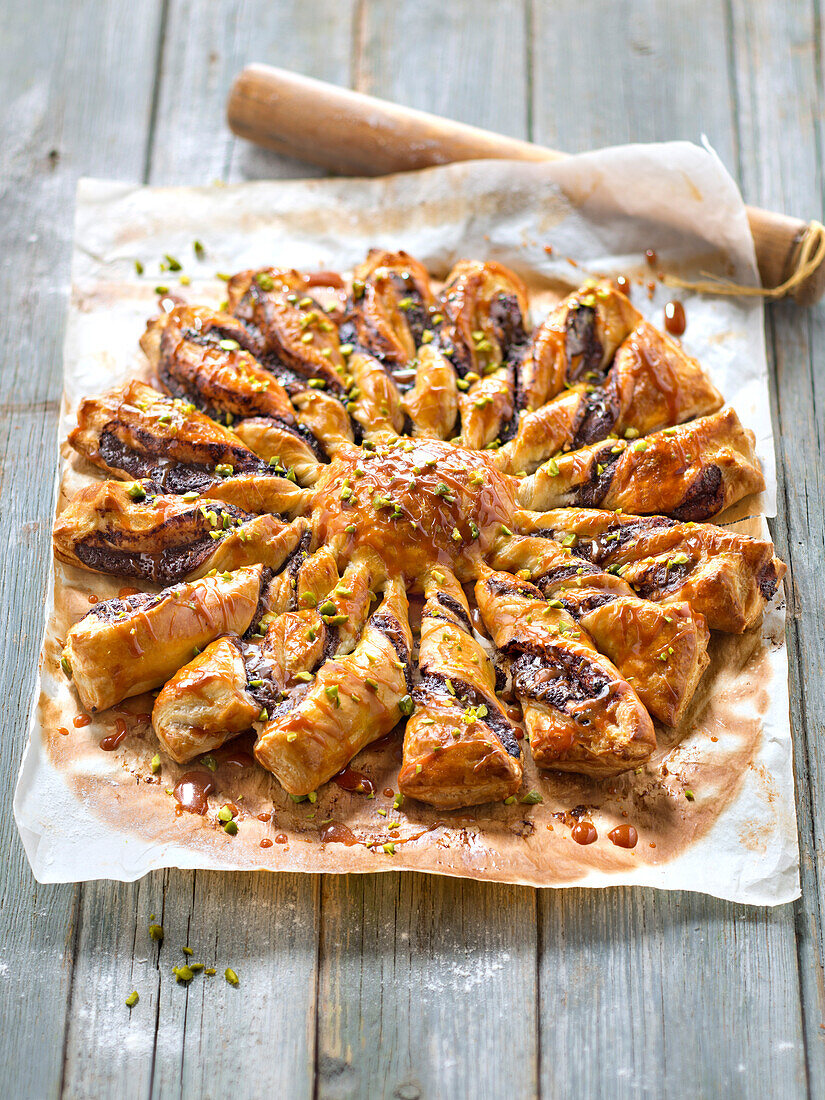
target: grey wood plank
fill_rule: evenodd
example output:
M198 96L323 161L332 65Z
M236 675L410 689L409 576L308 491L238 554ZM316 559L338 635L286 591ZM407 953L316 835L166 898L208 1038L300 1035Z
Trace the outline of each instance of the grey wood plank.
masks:
M357 90L385 97L400 103L520 137L527 137L528 118L527 21L523 0L463 0L447 4L437 0L421 0L414 4L400 4L387 0L368 0L362 5L359 26L359 45L354 84Z
M790 567L789 599L790 691L795 744L803 894L796 906L799 961L811 1096L821 1096L825 1090L825 996L823 930L825 899L825 756L821 736L825 721L825 646L821 616L825 598L825 541L823 457L825 414L825 305L802 312L789 303L770 306L768 333L774 359L774 414L779 428L777 442L781 505L774 527L776 540ZM773 5L735 1L731 11L736 47L734 55L743 184L750 200L823 220L825 180L822 152L825 139L825 85L822 66L823 14L817 3Z
M366 1097L527 1097L537 1094L537 1015L535 894L530 890L422 876L388 874L323 880L317 1054L317 1088L319 1098ZM370 0L362 6L355 82L358 89L522 137L528 133L528 101L525 63L527 34L525 5L501 0L445 4L429 0L414 5Z
M351 65L355 0L315 0L310 4L276 4L253 0L241 0L237 3L218 3L201 0L171 0L162 57L156 129L151 156L151 180L169 184L264 178L301 178L322 173L306 165L283 158L233 137L225 123L226 98L233 78L245 64L255 61L268 63L337 83L349 83Z
M4 139L0 146L0 190L3 202L1 290L4 361L0 378L0 447L6 458L1 475L6 536L0 586L0 673L4 687L0 744L0 772L8 804L22 753L39 643L50 539L55 430L61 371L61 349L69 265L74 186L79 171L128 175L141 170L149 119L159 3L132 4L91 0L70 5L53 0L37 6L6 4L0 16L0 114ZM41 1099L58 1093L73 962L78 888L40 886L33 881L8 811L0 823L0 842L7 855L0 870L0 959L0 1058L4 1094ZM149 57L148 69L130 62ZM124 64L110 66L116 54Z
M602 897L571 890L563 895L541 895L540 910L542 951L540 981L543 1007L551 995L562 999L567 1009L557 1017L542 1013L542 1094L563 1097L583 1087L584 1095L682 1095L687 1084L699 1095L754 1096L807 1093L794 920L791 906L766 914L687 894L616 891ZM535 4L533 139L571 151L633 140L697 139L703 130L734 172L740 160L735 120L735 80L727 62L732 48L727 7L717 0L661 5L643 1L626 5L593 3L583 19L581 6L566 0L552 5ZM582 992L583 977L593 999Z
M533 86L534 140L571 153L625 142L682 139L697 141L705 131L724 162L731 166L735 152L730 110L731 92L727 61L727 20L724 0L633 0L627 3L593 0L584 6L574 0L533 0L534 25Z
M241 1100L257 1100L260 1096L311 1098L313 1091L319 884L316 877L296 874L230 874L218 872L169 872L166 898L168 952L163 960L153 1090L153 1096L201 1097L218 1100L230 1095ZM169 968L184 961L183 945L193 947L193 959L217 969L215 977L199 975L187 989L174 981ZM241 984L232 987L223 975L228 966L235 970Z
M65 1094L72 1097L121 1092L130 1095L219 1097L228 1090L240 1099L263 1094L310 1096L313 1089L319 885L312 877L299 875L244 875L170 871L151 875L141 884L93 883L85 887L77 944L78 965L72 994L73 1018L67 1041ZM238 149L224 122L225 100L232 77L249 60L295 65L305 71L345 83L349 77L352 22L350 4L327 0L312 6L288 8L250 0L237 5L215 4L207 0L173 0L166 10L151 148L146 155L147 181L154 184L207 183L217 177L233 181L262 173L274 176L296 174L295 166L247 147ZM196 978L188 988L176 982L170 968L185 961L180 948L188 943L217 976ZM163 918L166 939L160 952L148 939L149 912ZM238 972L242 985L235 990L222 977L228 964ZM122 1002L133 987L142 998L130 1014ZM84 1025L90 1018L98 1028L91 1043ZM105 1057L112 1047L125 1052L115 1063ZM327 28L322 39L315 34L319 24ZM273 1043L279 1056L268 1056Z
M766 1097L807 1095L798 1003L790 1002L786 991L797 983L793 939L785 934L786 911L736 906L685 893L664 896L653 891L622 888L603 892L566 891L541 899L542 1097L562 1099L571 1095L625 1097Z
M538 1094L535 1039L536 971L536 891L409 873L336 878L324 889L319 998L318 1096L339 1099L354 1097L475 1097L484 1100L510 1095L525 1098Z

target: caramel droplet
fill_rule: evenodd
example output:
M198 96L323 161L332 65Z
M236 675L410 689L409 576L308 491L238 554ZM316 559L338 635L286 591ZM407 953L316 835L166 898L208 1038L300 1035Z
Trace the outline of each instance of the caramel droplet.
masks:
M200 771L191 771L184 774L179 780L174 789L173 793L182 810L201 815L205 814L208 808L208 795L216 788L212 773Z
M665 328L670 335L679 336L684 334L686 327L686 317L683 305L680 301L670 301L665 306L664 312L665 318Z
M608 837L614 845L627 849L631 849L635 847L638 841L638 834L636 828L626 823L618 826L608 833Z
M337 822L331 822L322 829L320 836L322 843L334 842L341 843L347 846L351 846L357 843L357 838L353 832L345 824Z
M598 839L598 835L595 827L590 821L580 821L573 827L571 835L575 842L581 845L589 845Z

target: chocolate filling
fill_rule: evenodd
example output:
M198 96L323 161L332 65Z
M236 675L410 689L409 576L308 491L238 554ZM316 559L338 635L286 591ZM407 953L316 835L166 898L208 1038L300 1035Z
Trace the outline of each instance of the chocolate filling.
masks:
M438 592L436 598L438 602L445 608L452 613L466 632L472 635L473 631L471 620L468 613L462 605L459 600L447 593L442 592Z
M632 586L640 597L646 599L658 599L662 595L680 587L694 567L694 563L674 564L659 562L649 567L642 576L633 581Z
M593 391L585 396L579 407L573 426L571 445L573 450L604 440L613 429L619 414L619 401L613 386L607 386Z
M118 576L133 578L164 585L171 585L181 581L204 563L217 548L218 542L207 535L184 545L165 549L158 554L154 554L102 545L96 545L89 540L83 540L73 548L77 558L92 569Z
M243 643L235 636L231 640L242 657L247 677L246 689L257 705L271 716L283 698L281 691L273 678L273 662L260 646ZM249 681L261 680L263 683L251 686Z
M698 521L710 518L721 510L725 502L725 490L721 468L715 464L710 464L701 469L690 484L680 505L670 513L674 518L684 521Z
M768 600L772 599L778 587L778 577L775 560L773 558L759 573L756 578L759 589L764 599Z
M609 693L610 679L599 666L581 655L551 644L542 647L532 646L528 648L517 642L511 642L502 650L513 657L511 669L514 690L518 696L534 700L553 707L563 713L569 713L570 705L603 697Z
M678 521L660 516L643 517L622 525L612 525L599 534L589 537L583 533L572 550L577 556L599 564L607 561L614 556L616 550L623 547L628 543L646 534L676 526ZM541 531L542 536L548 533L551 538L567 533L562 531L548 532Z
M265 567L262 571L257 606L252 620L246 632L245 637L248 638L258 633L261 620L269 609L268 604L268 592L273 576L272 570Z
M390 641L399 659L404 665L405 678L409 694L413 693L413 682L410 651L402 625L394 615L387 611L378 610L369 620L369 626L380 632Z
M570 615L577 621L592 611L619 598L620 592L607 592L593 593L579 599L560 594L559 598Z
M603 377L601 366L603 349L596 333L596 312L594 308L576 303L568 310L565 326L566 381L573 383L585 374L593 374Z
M574 578L601 574L602 570L591 564L578 561L573 564L553 567L534 579L534 583L545 595L554 586Z
M509 756L520 758L521 754L514 726L501 711L497 702L474 685L465 680L449 677L454 692L449 691L446 685L447 677L440 673L427 671L415 691L416 701L425 704L434 697L454 699L465 707L473 707L486 706L487 710L485 717L477 720L487 726L500 742Z
M138 450L128 446L112 431L112 421L101 433L98 445L98 453L108 468L121 471L134 479L148 478L158 492L180 495L188 491L204 492L218 480L208 465L179 462L162 457L159 451L161 444L148 433L138 433L144 446ZM260 459L243 457L237 462L232 454L234 472L239 473L250 473L268 476L276 476L274 469ZM214 465L219 465L225 456L225 447L214 444Z
M138 593L122 598L115 598L96 604L84 617L93 616L109 623L116 623L128 617L136 611L145 612L162 601L173 589L168 589L160 593Z
M507 579L497 576L492 576L485 583L488 590L492 595L514 594L533 599L544 599L541 591L533 584L513 578Z
M612 453L614 449L611 445L602 448L594 455L591 464L589 481L573 489L573 497L574 503L583 507L597 508L608 492L614 476L616 464L624 452ZM597 468L601 465L602 469L601 474Z

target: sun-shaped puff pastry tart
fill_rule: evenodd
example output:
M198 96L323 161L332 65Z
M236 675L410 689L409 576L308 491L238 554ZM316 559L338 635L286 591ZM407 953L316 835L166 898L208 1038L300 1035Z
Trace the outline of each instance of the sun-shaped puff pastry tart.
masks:
M272 268L236 274L220 311L165 296L142 341L155 378L82 401L69 443L106 477L78 492L58 518L53 545L61 562L129 579L140 591L95 605L67 634L62 664L85 708L98 711L139 693L157 690L151 722L163 753L183 764L254 728L256 761L297 798L336 777L363 748L404 724L400 792L444 809L508 799L521 787L524 751L541 767L605 778L645 763L656 746L655 722L678 725L707 666L709 630L743 632L757 622L785 572L770 544L705 522L763 485L752 438L694 359L645 320L611 281L588 281L530 331L528 294L519 277L496 262L460 261L437 292L422 265L404 252L373 251L334 295L316 277Z

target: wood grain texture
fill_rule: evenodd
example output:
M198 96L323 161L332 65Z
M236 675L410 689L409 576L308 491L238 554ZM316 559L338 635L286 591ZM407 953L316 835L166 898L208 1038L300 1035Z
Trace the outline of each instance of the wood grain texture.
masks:
M5 457L0 486L6 535L0 584L0 673L4 685L0 766L9 811L0 820L0 842L6 856L0 869L0 1062L5 1096L54 1097L60 1088L64 1035L69 1016L80 888L43 887L34 882L15 833L10 809L11 793L24 745L40 638L50 542L56 421L62 371L62 345L70 258L74 188L79 171L133 178L141 174L147 142L160 4L112 2L65 3L54 0L34 11L29 5L5 5L0 26L0 108L4 138L0 146L0 188L3 200L1 290L4 359L0 383L0 446ZM110 69L110 53L120 54L124 63ZM126 64L132 53L146 64Z
M765 919L745 908L690 894L611 890L609 902L581 891L539 897L543 945L541 967L543 1003L551 973L568 974L561 992L577 1009L557 1021L542 1013L542 1095L565 1097L586 1082L585 1095L637 1096L658 1088L662 1095L680 1094L687 1081L701 1095L805 1096L805 1058L793 908L787 906ZM696 140L704 130L728 166L736 172L741 156L736 128L736 79L730 61L734 47L728 10L718 0L622 5L595 3L582 21L580 5L565 0L552 6L535 5L533 140L574 149L638 140L653 141L682 137ZM585 970L591 974L599 1011L587 1011L588 995L575 978ZM562 1057L576 1042L595 1055L590 1061ZM577 50L565 53L560 43L575 34ZM612 1029L612 1020L633 1021L628 1028ZM701 1045L691 1022L701 1020ZM745 191L751 202L765 197Z
M411 1100L426 1097L457 1097L470 1094L482 1100L504 1096L529 1097L538 1093L536 1014L537 999L535 891L412 874L343 876L324 884L321 933L318 1029L317 1096L324 1098L388 1096Z
M553 4L533 0L533 140L572 153L626 142L683 139L698 141L705 132L726 165L733 165L735 149L732 121L732 91L728 63L727 9L724 0L638 0L623 4L605 0L590 0L586 7L574 0L554 0Z
M823 641L825 308L805 312L785 303L770 310L782 507L775 538L791 566L789 644L803 852L803 900L795 907L763 912L694 895L632 890L542 892L414 875L335 878L158 871L139 883L42 888L32 881L8 813L0 823L7 859L0 874L0 1063L6 1074L1 1092L16 1097L277 1097L366 1098L645 1096L817 1097L825 1094L825 984L822 959L825 645ZM0 109L5 137L0 145L2 344L6 351L0 382L0 482L8 537L0 585L4 698L0 772L10 792L20 759L39 635L52 506L52 468L75 181L79 173L174 183L312 174L300 166L235 141L222 124L225 97L232 75L249 60L268 62L573 152L622 141L708 136L752 202L806 216L821 208L823 189L822 14L816 0L629 0L621 5L604 0L418 0L306 0L301 5L203 0L49 0L36 10L7 0L0 7ZM218 975L179 986L171 973L187 943ZM166 928L161 949L147 935L151 912ZM228 964L241 976L238 990L221 977ZM133 988L142 998L130 1014L123 1002Z
M351 75L355 10L355 0L316 0L311 4L275 4L252 0L241 0L237 3L217 3L206 0L171 0L165 31L158 87L158 109L151 156L151 181L170 184L263 178L303 178L317 173L303 164L280 158L234 138L224 123L226 100L233 76L252 60L276 64L337 83L348 84Z
M791 717L794 728L803 895L795 905L798 954L811 1096L825 1093L825 980L823 976L823 911L825 907L825 746L825 639L822 628L825 587L823 572L825 477L822 458L825 445L825 310L821 307L801 313L784 303L769 307L768 336L775 371L772 392L779 477L779 512L774 528L776 543L790 566L788 641L789 645ZM733 54L741 176L750 197L782 205L788 212L804 208L822 219L825 182L822 153L825 136L825 87L822 64L823 21L820 5L748 3L735 0L730 11L736 49Z

